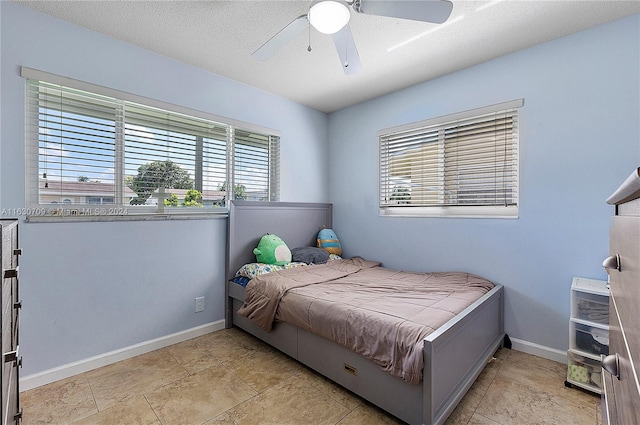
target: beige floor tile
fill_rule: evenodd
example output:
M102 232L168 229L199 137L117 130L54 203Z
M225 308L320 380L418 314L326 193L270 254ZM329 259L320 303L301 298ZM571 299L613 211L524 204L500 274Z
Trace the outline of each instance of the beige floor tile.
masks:
M84 419L73 423L73 425L121 425L125 424L130 425L160 425L160 423L144 396L139 395L128 399L111 407Z
M217 365L145 394L147 399L163 425L181 425L200 424L217 416L236 405L256 395L255 391L236 376L221 365Z
M272 349L267 351L257 351L249 356L231 360L222 364L258 392L262 392L268 388L281 382L295 373L299 372L303 369L300 363L280 352L276 350Z
M188 375L187 371L172 357L165 348L138 356L86 373L87 378L91 386L99 412L135 395L139 395L180 379Z
M240 333L240 331L226 330L210 333L166 348L176 360L191 374L193 374L221 363L239 359L247 357L257 351L268 347L254 338L255 341L251 341Z
M227 413L224 413L204 423L203 425L236 425L236 424L233 420Z
M503 425L582 425L591 423L595 420L596 410L595 404L590 408L571 403L555 394L550 394L537 387L525 385L518 381L505 378L501 376L502 368L487 391L482 401L475 412L485 418L491 419ZM564 383L560 381L556 384L560 387Z
M566 377L566 365L521 352L510 350L510 359L502 365L499 370L499 375L513 382L548 393L565 402L582 407L586 409L596 409L600 401L600 397L593 393L575 388L567 388L564 384Z
M402 425L405 423L384 411L368 403L362 403L336 425Z
M91 415L98 411L90 386L85 377L77 376L62 380L24 392L20 394L20 403L23 410L23 425L58 424L67 424Z
M290 425L308 424L321 425L336 424L351 411L329 395L313 387L308 385L308 381L304 379L298 374L275 386L270 388L251 399L231 409L227 412L238 425L263 425L267 424Z
M478 414L474 414L468 423L468 425L503 425L495 421L484 417Z

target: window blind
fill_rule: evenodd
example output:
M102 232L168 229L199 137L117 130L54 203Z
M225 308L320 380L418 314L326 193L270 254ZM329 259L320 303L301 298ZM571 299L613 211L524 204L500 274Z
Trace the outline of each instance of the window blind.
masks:
M31 192L28 196L33 206L69 206L72 215L92 214L92 210L81 207L96 204L114 206L124 215L139 213L175 213L224 207L229 199L256 199L269 201L278 200L279 152L279 136L210 120L200 117L102 95L42 81L27 79L27 106L28 178ZM56 210L37 209L43 215L56 214Z
M467 207L518 207L518 109L513 107L478 114L468 113L463 116L449 117L383 131L379 135L380 157L380 209L387 209L400 210L436 208L446 216L446 208Z
M79 203L81 199L93 202L103 202L114 203L116 194L115 179L116 137L119 106L114 100L101 96L70 89L65 89L54 85L33 83L29 84L27 103L31 115L27 122L27 134L34 148L28 160L35 162L27 169L36 170L36 175L31 176L37 187L38 203L65 204Z
M279 198L279 181L273 165L279 157L278 140L273 136L237 129L234 133L233 141L234 179L234 199L245 199L259 201ZM247 195L243 198L240 194Z

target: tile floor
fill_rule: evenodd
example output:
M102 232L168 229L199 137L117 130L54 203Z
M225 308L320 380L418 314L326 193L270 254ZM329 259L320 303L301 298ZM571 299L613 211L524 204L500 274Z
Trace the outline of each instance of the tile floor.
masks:
M47 424L172 425L321 424L357 425L397 424L401 422L237 328L216 332L21 393L24 425ZM500 349L447 421L445 425L526 425L530 424L597 425L601 423L599 397L590 393L564 387L565 365L512 350Z

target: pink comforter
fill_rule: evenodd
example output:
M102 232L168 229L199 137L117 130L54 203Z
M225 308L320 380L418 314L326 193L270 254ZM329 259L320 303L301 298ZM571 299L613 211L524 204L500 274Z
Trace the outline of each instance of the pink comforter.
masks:
M390 373L412 383L420 382L423 365L422 351L424 338L489 291L494 285L485 279L464 272L440 273L409 273L380 267L380 263L351 258L352 259L331 261L326 264L301 267L269 273L252 280L246 287L244 304L237 313L249 318L266 331L270 331L275 321L284 321L338 343L368 358Z

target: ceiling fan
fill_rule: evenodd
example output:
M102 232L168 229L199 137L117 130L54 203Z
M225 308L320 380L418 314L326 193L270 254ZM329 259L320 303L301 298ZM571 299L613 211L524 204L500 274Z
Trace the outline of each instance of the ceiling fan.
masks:
M255 51L252 55L255 59L265 60L274 55L277 51L290 42L310 25L323 34L332 35L335 46L345 74L353 74L359 71L362 67L354 39L348 24L350 17L349 5L357 13L397 18L434 23L444 23L450 15L453 5L449 0L320 0L312 3L308 13L297 17ZM306 50L311 51L311 46Z

